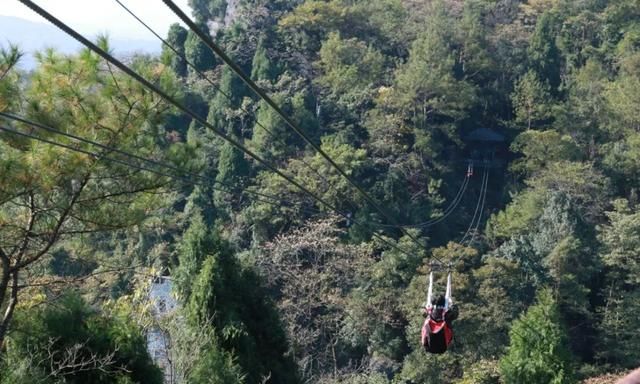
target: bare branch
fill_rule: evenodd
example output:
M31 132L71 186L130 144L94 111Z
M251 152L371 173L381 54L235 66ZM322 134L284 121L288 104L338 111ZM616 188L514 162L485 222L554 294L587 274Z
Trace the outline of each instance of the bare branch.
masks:
M66 348L61 351L56 348L59 341L57 338L50 338L47 342L46 347L42 350L30 350L31 359L36 365L48 367L48 378L62 378L66 376L71 376L81 372L92 371L100 371L109 374L119 372L129 372L125 367L116 366L117 361L115 357L119 349L118 347L104 355L101 355L92 351L87 347L89 340L82 343L78 343Z

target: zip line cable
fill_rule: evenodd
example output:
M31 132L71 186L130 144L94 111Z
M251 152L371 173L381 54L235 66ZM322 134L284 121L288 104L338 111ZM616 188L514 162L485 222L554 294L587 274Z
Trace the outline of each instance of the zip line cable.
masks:
M200 175L180 168L173 165L143 157L106 145L75 135L57 129L37 122L31 121L19 116L3 112L0 112L0 117L7 119L16 121L56 134L60 135L113 152L156 166L169 169L177 174L190 176L214 184L218 184L231 189L231 190L216 189L219 191L231 193L239 187L233 185ZM272 200L276 202L281 202L278 197L249 190L244 190L242 193L250 194ZM198 184L205 186L211 186L208 184Z
M460 203L469 183L470 176L466 176L464 181L453 200L443 213L443 216L421 223L410 226L414 227L425 228L430 227L443 221L449 216L453 213Z
M475 239L476 235L484 214L484 210L486 202L487 193L488 187L489 171L487 168L487 175L485 185L485 190L484 192L482 204L480 208L479 214L476 225L472 233L471 239L468 241L467 246L471 245Z
M171 44L138 16L120 0L114 0L117 4L160 41L178 57L183 62L187 65L203 79L226 98L231 101L233 97L225 91L208 76L200 70ZM272 131L256 119L255 124L276 140L286 146L287 144ZM329 180L302 158L298 159L308 168L321 178L327 185L331 184ZM249 109L240 104L239 109L248 114L253 114L248 110ZM348 199L344 199L353 211L356 208L350 203Z
M182 180L185 184L209 187L216 190L233 194L234 192L214 187L207 184L195 182L189 178L168 174L149 168L118 159L106 156L98 153L85 150L30 134L2 126L0 126L0 131L35 140L76 152L82 153L96 158L116 163L142 171L145 171L165 177ZM400 252L410 255L405 251L376 233L373 233L372 236ZM268 199L254 198L254 200L275 206L286 207L285 202L281 201ZM311 208L300 208L304 212L325 215L327 213ZM349 219L354 222L363 225L364 223L354 219ZM105 146L106 150L111 150L111 147ZM243 191L247 193L255 193L251 191ZM127 154L127 152L121 151L122 153Z
M81 153L100 159L119 164L142 171L149 172L163 177L167 177L173 179L178 179L183 181L187 184L205 186L210 187L215 190L232 194L234 192L214 187L207 184L194 182L193 180L179 175L171 175L145 166L141 166L136 164L115 158L106 156L102 154L86 150L62 143L51 140L13 129L2 126L0 126L0 130L14 135L38 141L72 151ZM282 202L270 200L261 200L257 197L256 200L270 204L275 204L282 205Z
M481 186L474 214L466 231L459 244L469 247L475 236L475 232L469 240L466 245L464 244L473 229L473 231L477 231L481 222L487 195L489 174L489 168L485 166L481 182ZM451 261L445 263L440 260L438 260L441 269L447 264L449 269L460 260L461 256L457 256ZM431 267L434 267L435 263L431 263Z
M485 168L483 175L481 187L480 192L474 213L472 219L468 228L460 242L462 245L470 234L473 227L476 221L480 207L485 195L486 197L486 193L488 178L489 173L488 168Z
M367 202L385 217L389 222L397 227L404 235L408 237L420 247L427 251L429 249L413 235L400 226L398 222L389 214L358 184L321 148L280 108L276 102L267 95L265 91L261 88L225 53L223 49L213 42L211 38L200 29L172 0L162 0L172 11L177 16L219 57L263 100L279 115L281 116L288 126L292 129L302 138L319 154L363 196Z
M142 25L187 65L224 96L231 101L232 97L200 70L189 60L172 45L138 16L120 0L114 0L117 4ZM446 208L443 216L438 218L421 223L408 225L395 225L375 224L375 226L389 228L396 228L400 227L409 228L421 228L434 225L446 219L453 211L459 203L458 196L463 193L466 186L465 180L462 185L451 204ZM321 178L327 185L331 184L328 179L308 163L302 158L298 159L308 168ZM282 144L288 145L272 131L265 127L263 124L256 120L256 125ZM345 202L355 211L355 207L345 197ZM238 107L247 114L252 114L243 106ZM337 194L341 194L338 190Z
M420 223L416 224L406 225L400 225L401 227L408 228L427 228L439 223L445 220L457 207L462 200L462 198L467 188L469 182L470 176L466 175L463 181L454 198L447 208L446 207L443 213L443 216ZM377 224L376 226L392 228L396 228L396 226L392 225Z
M234 195L234 191L218 188L202 182L196 182L189 178L180 175L170 174L155 170L145 166L141 166L136 164L94 152L81 149L76 147L37 136L9 128L0 126L0 131L23 137L66 149L72 151L82 153L96 158L123 165L141 171L149 172L160 176L182 181L187 185L209 187L216 191L225 192ZM271 196L260 194L256 192L246 190L241 193L250 194L257 194L263 197L252 197L256 201L284 208L294 208L295 204L291 202L283 201ZM300 207L300 210L307 213L319 215L325 215L327 214L314 208ZM115 149L105 145L105 150L111 151ZM122 153L128 156L134 155L122 151ZM286 205L287 203L292 205Z
M31 0L18 0L82 44L133 78L145 87L157 94L166 101L212 131L217 135L235 147L240 150L283 178L287 181L312 197L317 201L334 211L338 211L332 205L280 171L276 167L252 152L252 151L243 146L240 142L214 127L205 120L190 109L179 102L172 96L163 91L130 68L106 52L77 32L41 8Z
M145 87L152 91L184 113L190 116L199 123L210 130L214 133L276 174L311 197L325 207L335 212L349 221L357 222L350 215L340 211L330 203L325 200L285 174L267 161L263 159L245 147L238 141L230 137L223 132L217 129L190 109L179 102L174 98L151 83L136 72L103 50L67 25L46 11L30 0L18 0L23 4L41 16L110 63L112 64L134 79ZM373 231L372 236L378 239L392 248L408 256L412 254L399 247ZM417 242L415 243L425 249L424 245Z

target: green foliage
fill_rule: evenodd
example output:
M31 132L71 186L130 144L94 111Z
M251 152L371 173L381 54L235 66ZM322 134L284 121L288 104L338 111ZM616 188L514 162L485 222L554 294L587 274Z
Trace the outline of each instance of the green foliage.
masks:
M256 119L251 142L251 147L260 156L269 161L280 163L291 157L299 147L300 140L297 136L287 124L282 117L277 114L273 108L263 101L259 101L255 119ZM294 120L302 127L307 134L313 135L317 127L317 122L307 109L306 102L306 95L303 90L294 94L293 97L288 98L281 94L274 95L273 98L279 106L288 113L293 116Z
M602 254L603 261L607 266L612 267L611 276L623 284L633 287L639 283L640 264L635 256L637 250L640 245L640 234L637 229L640 228L640 213L636 207L630 207L628 202L623 200L618 200L614 202L615 211L607 212L609 224L600 228L600 239L603 245Z
M508 343L508 331L513 320L533 301L533 283L524 270L520 262L490 256L485 258L481 266L474 270L470 278L471 284L463 291L465 300L459 303L462 309L461 315L456 325L457 340L465 344L467 350L487 359L502 355ZM463 275L454 280L456 298L460 298L459 289L459 280L466 281Z
M471 84L464 80L456 78L456 52L451 48L455 43L451 24L448 21L448 16L443 3L437 2L434 5L434 13L427 27L418 36L412 45L407 62L399 68L396 74L396 83L388 103L400 109L406 115L413 115L412 122L423 129L428 122L442 123L441 122L461 119L466 116L466 111L474 103L475 89Z
M226 11L227 5L227 0L189 0L189 5L192 9L195 17L198 22L204 23L212 19L220 19L224 17Z
M195 276L200 269L206 257L205 250L210 248L214 241L206 225L200 212L196 211L191 213L189 222L189 226L183 235L180 243L178 247L178 262L179 264L174 273L176 280L176 290L180 297L187 303L191 294L192 284L191 279Z
M638 349L640 345L640 339L637 334L631 330L636 329L639 324L638 318L633 314L637 314L640 309L640 293L637 289L629 291L612 291L612 293L607 299L607 306L601 310L602 321L599 330L602 335L599 344L601 349L598 357L607 363L631 369L636 367L639 356Z
M528 54L531 65L542 82L548 84L554 92L560 84L561 79L562 63L561 54L556 44L556 38L560 28L560 16L553 10L548 10L541 15L537 20L534 33L531 37L528 50Z
M18 95L19 89L17 81L18 77L14 70L21 59L24 53L20 51L19 47L10 43L8 47L0 46L0 111L5 111L15 108L18 101L18 99L12 96Z
M206 44L200 40L200 39L193 31L189 30L184 43L184 51L186 59L193 64L195 68L202 72L213 69L215 62L215 58L214 54ZM209 30L205 24L202 24L198 27L205 31Z
M546 197L544 194L534 190L526 190L513 196L510 204L503 210L494 215L492 215L487 224L487 234L493 241L514 237L530 230L533 222L539 215L544 203Z
M549 163L564 160L576 160L578 153L578 149L576 145L569 136L562 136L556 131L549 130L545 131L526 131L517 136L510 147L513 152L520 153L525 157L520 160L512 163L511 168L514 172L533 174L545 168Z
M566 103L560 105L556 113L556 125L561 132L568 134L578 143L584 155L592 159L597 151L595 147L595 141L602 141L610 134L606 127L611 115L610 108L608 108L605 95L609 82L603 64L596 60L590 59L568 80L568 99Z
M548 122L551 116L551 105L550 86L545 82L541 81L534 71L529 71L519 80L512 95L512 100L514 105L517 122L524 125L528 129L543 125Z
M204 384L214 382L234 384L240 384L244 383L244 376L241 372L240 368L235 364L231 357L219 348L212 347L206 350L194 368L188 379L190 383L199 384Z
M125 163L109 162L103 158L104 150L76 140L19 123L5 121L3 125L70 147L66 148L5 133L0 136L0 164L2 184L0 195L0 232L3 272L0 282L0 306L5 314L0 327L0 345L11 324L13 310L21 298L9 299L18 290L8 285L10 278L28 285L41 278L49 284L47 263L55 268L55 251L65 242L100 233L128 229L141 224L149 217L159 213L159 207L165 203L161 188L166 179L148 173L134 172ZM78 55L64 56L51 49L35 54L40 66L27 78L18 73L7 74L0 82L8 81L16 93L1 96L0 105L15 108L9 111L65 132L146 157L167 162L165 154L173 146L166 139L162 125L167 107L163 100L129 77L100 62L97 56L87 51L81 51ZM130 60L130 66L148 80L161 86L166 92L177 97L177 78L158 62L146 57L135 57ZM75 252L73 256L80 256L78 263L90 267L95 255L86 252ZM97 45L109 50L107 38L98 38ZM90 274L94 269L56 272ZM49 264L48 256L54 256L54 265Z
M341 25L345 25L350 15L344 12L344 3L340 0L323 1L315 0L307 0L301 4L291 13L282 18L279 22L279 26L284 29L300 30L304 33L299 38L301 46L308 46L310 50L319 46L319 42L323 40L325 35L331 31L338 29Z
M237 357L237 363L246 375L249 382L258 382L270 375L274 381L285 383L296 383L296 373L291 360L285 356L287 342L279 322L278 316L271 304L260 290L259 280L255 273L241 267L226 243L219 239L209 244L202 244L202 252L207 255L196 275L189 276L193 282L191 295L187 307L187 313L193 326L212 325L221 348ZM214 363L231 369L228 361L213 350L203 356ZM204 378L209 369L218 370L222 368L204 366L198 376ZM228 374L234 374L235 370L230 370Z
M338 102L350 108L357 107L368 100L371 100L374 91L384 78L385 72L385 58L379 51L357 39L342 39L338 33L331 33L321 47L319 65L324 74L318 78L319 84L328 88L332 96L337 98Z
M577 209L584 218L593 223L601 215L608 202L608 196L610 193L610 180L605 176L595 167L592 164L586 163L561 161L550 164L545 171L527 181L530 186L540 192L560 192L570 196L575 202Z
M602 337L601 344L600 357L610 363L616 363L626 367L632 367L637 362L640 339L631 330L638 326L638 319L636 315L639 303L638 275L640 268L636 255L640 240L640 214L637 207L630 207L628 202L624 200L616 200L614 204L615 210L607 213L609 223L600 229L599 237L603 245L601 255L603 264L608 267L607 280L609 287L605 305L601 310L603 319L601 326ZM615 348L606 347L615 344Z
M496 361L488 360L482 360L465 370L464 378L455 384L500 384L500 379L499 368Z
M348 219L325 218L329 210L177 111L85 50L73 57L45 51L38 55L39 65L31 75L15 69L20 51L10 46L0 53L0 110L22 114L55 127L156 160L167 161L227 185L228 192L213 190L213 184L194 187L6 134L0 136L0 255L10 253L11 264L40 255L26 270L0 281L0 313L12 309L10 278L19 276L19 303L37 301L40 286L51 296L66 283L81 285L96 304L110 296L128 294L143 263L171 273L181 304L171 331L172 361L183 382L264 382L271 373L270 382L349 383L422 383L571 382L571 369L586 372L627 367L637 362L640 343L633 332L638 327L637 208L640 190L640 121L637 107L640 103L640 8L636 2L540 0L517 1L311 0L190 0L195 19L322 149L400 223L410 225L441 217L451 202L456 208L443 222L409 229L427 249L404 237L322 158L308 147L264 101L260 100L190 32L175 24L168 30L168 40L219 85L220 90L186 70L186 66L165 48L159 59L135 56L126 62L209 121L334 206ZM460 308L454 345L445 356L425 355L419 343L429 255L454 263L454 299ZM494 157L488 192L472 246L457 243L475 215L478 168L460 202L455 197L470 156L479 150ZM2 382L46 381L47 367L28 363L22 351L8 346L0 351L14 363ZM471 143L465 139L476 128L490 128L505 136L505 143ZM55 237L49 237L84 175L88 181ZM255 200L245 189L282 198L281 205ZM37 130L33 132L85 149L90 147ZM371 236L374 231L407 252L400 252ZM37 213L34 228L28 230L30 210ZM444 277L438 274L437 290L443 289ZM538 290L540 304L531 306Z
M640 125L640 120L637 114L637 106L640 99L638 95L637 88L640 84L640 75L638 75L638 62L640 62L640 53L636 53L634 56L623 59L625 64L631 68L623 70L620 76L616 80L611 83L605 93L608 102L613 114L622 125L620 128L637 130Z
M242 102L245 90L241 79L234 74L231 69L225 66L222 72L222 76L220 80L219 89L209 104L209 114L207 120L210 123L216 128L228 134L240 136L243 122L240 116L236 112Z
M1 383L21 382L17 380L27 380L31 382L47 374L46 382L85 383L117 383L130 382L156 384L162 383L162 373L152 362L146 350L145 338L140 329L127 317L108 317L92 309L77 294L66 294L56 305L48 308L36 308L20 311L17 315L18 326L11 336L8 345L9 350L4 362L8 380ZM14 366L23 367L13 371Z
M511 341L507 353L500 361L500 371L502 380L505 384L526 383L540 384L555 383L574 383L575 381L572 376L572 358L565 345L567 337L560 319L557 304L550 290L541 290L537 298L537 303L533 306L513 324L510 334Z
M248 175L249 169L249 165L242 152L229 143L224 143L222 147L218 161L218 165L217 174L215 180L225 186L224 190L216 190L214 193L214 202L216 206L220 207L219 212L224 212L229 213L229 208L235 205L235 199L232 192L239 190L241 180Z
M452 382L455 376L456 368L455 358L451 353L429 356L428 362L425 362L425 351L417 349L408 355L400 373L399 378L405 381L429 384L433 384L445 382L448 383Z
M278 68L273 64L269 58L264 37L261 37L258 43L252 62L252 67L251 78L254 80L260 80L273 81L278 76Z
M177 23L171 25L168 32L166 40L181 56L187 57L185 51L185 44L189 35L187 30ZM187 73L187 64L180 56L175 54L172 50L163 45L161 58L164 64L171 67L174 72L179 76L184 77ZM189 43L193 45L193 41ZM189 54L192 55L193 51Z

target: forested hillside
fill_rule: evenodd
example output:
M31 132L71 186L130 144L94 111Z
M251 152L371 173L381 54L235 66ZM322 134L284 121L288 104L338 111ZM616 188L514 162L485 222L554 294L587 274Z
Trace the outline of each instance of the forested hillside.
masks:
M176 23L167 31L156 31L167 39L161 55L126 57L122 62L149 82L143 84L97 53L109 50L108 38L71 56L49 50L39 53L37 69L28 73L19 71L20 47L4 44L0 59L0 383L163 383L163 372L146 349L145 334L160 328L169 341L164 383L339 383L564 384L640 366L640 2L629 0L190 0L193 28ZM426 354L420 341L429 270L437 269L435 291L444 293L447 269L453 272L453 297L461 315L453 323L455 341L444 355ZM148 292L158 275L170 279L180 307L175 314L158 323ZM254 91L209 46L212 41L275 102L289 121Z

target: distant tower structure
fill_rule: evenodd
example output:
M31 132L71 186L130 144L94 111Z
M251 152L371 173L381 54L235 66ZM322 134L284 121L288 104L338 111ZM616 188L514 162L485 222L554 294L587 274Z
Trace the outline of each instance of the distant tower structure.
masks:
M489 128L479 128L472 131L463 139L467 146L467 155L469 163L479 167L500 168L504 166L505 144L505 137L501 134Z

